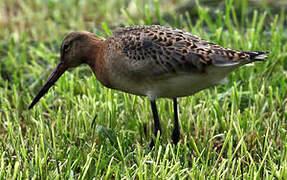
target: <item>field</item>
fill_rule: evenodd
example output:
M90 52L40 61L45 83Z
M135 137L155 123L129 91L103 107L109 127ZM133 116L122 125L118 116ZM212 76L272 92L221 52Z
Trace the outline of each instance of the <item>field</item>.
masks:
M283 179L287 177L287 36L286 2L282 0L274 4L270 1L205 0L196 2L184 0L154 0L136 1L116 0L83 1L53 0L46 1L36 0L5 0L0 2L0 179L142 179ZM271 52L265 62L239 68L228 77L228 83L201 91L193 96L179 99L179 116L181 127L181 141L177 146L173 145L170 138L173 126L172 100L162 98L157 101L163 132L161 139L157 142L154 150L149 149L153 125L152 114L148 98L136 96L108 89L100 84L87 66L82 66L65 73L55 85L32 110L28 110L28 106L59 60L59 49L64 36L75 30L88 30L104 38L118 27L138 24L157 24L179 28L226 47L245 50L267 50Z

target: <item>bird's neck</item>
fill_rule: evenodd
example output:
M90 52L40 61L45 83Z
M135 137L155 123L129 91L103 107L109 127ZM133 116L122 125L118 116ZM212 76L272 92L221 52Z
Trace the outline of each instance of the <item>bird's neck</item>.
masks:
M101 40L96 42L94 47L92 49L93 52L90 53L94 55L88 62L88 64L94 73L96 77L104 86L109 87L111 86L108 74L107 63L105 55L105 46L106 44L104 40Z

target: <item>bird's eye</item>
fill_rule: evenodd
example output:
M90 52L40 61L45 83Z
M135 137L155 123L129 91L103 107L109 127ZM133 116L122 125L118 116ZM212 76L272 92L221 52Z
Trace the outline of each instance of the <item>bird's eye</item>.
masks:
M63 52L67 52L70 48L70 45L68 44L64 44L63 47Z

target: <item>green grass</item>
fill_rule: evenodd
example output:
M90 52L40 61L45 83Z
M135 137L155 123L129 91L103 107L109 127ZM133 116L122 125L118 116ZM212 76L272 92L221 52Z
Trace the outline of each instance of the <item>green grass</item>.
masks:
M176 13L176 8L185 3L184 1L157 1L147 0L143 2L139 0L130 2L122 0L96 1L60 1L56 0L44 1L29 0L25 1L0 1L0 23L0 145L0 179L7 179L101 179L176 179L180 178L195 179L282 179L287 176L287 45L286 13L283 8L273 13L263 0L260 4L258 11L249 8L249 2L245 0L235 2L226 0L223 10L216 10L206 7L201 2L197 4L197 12L184 12ZM179 104L182 135L180 143L175 147L170 140L173 121L172 102L166 98L158 100L159 113L163 128L163 133L154 150L150 151L148 147L152 132L152 116L148 98L134 96L105 88L96 79L86 65L72 70L64 75L41 101L31 110L27 110L29 104L58 61L60 44L65 35L73 30L85 29L105 37L118 26L137 24L156 24L180 28L224 46L236 49L253 50L271 50L268 60L264 63L257 63L253 66L243 67L233 72L229 77L227 84L204 90L191 97L180 98ZM187 16L191 13L196 14L197 18Z

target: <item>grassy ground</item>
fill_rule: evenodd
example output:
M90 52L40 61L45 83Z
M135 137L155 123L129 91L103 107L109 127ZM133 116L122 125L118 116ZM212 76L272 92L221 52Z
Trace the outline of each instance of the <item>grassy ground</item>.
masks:
M181 178L204 179L208 177L215 179L251 179L282 179L287 176L287 49L286 15L284 10L271 11L267 1L258 3L259 10L250 9L247 0L233 2L226 0L221 10L214 10L197 3L196 18L187 15L192 12L175 13L178 6L184 5L187 1L156 1L148 0L144 1L106 0L67 1L51 0L47 1L33 0L22 1L14 0L6 0L0 2L0 129L0 179L19 179L23 178L40 179L97 179L101 178L106 179L118 178L127 179L174 179ZM86 66L75 69L64 75L41 101L31 110L27 110L28 105L58 61L60 43L64 36L72 30L86 29L104 37L117 26L137 24L153 24L153 23L181 28L221 45L235 49L256 50L271 50L268 60L264 63L257 63L251 67L242 67L230 75L227 84L202 91L191 97L181 98L179 104L182 133L181 142L176 146L172 145L170 138L172 128L173 116L171 100L158 99L158 106L163 129L161 141L157 143L155 150L150 151L148 147L151 136L152 116L148 99L110 90L101 85ZM95 114L97 118L93 121Z

